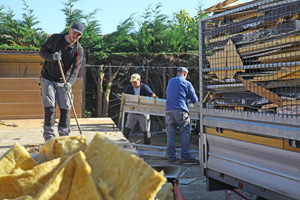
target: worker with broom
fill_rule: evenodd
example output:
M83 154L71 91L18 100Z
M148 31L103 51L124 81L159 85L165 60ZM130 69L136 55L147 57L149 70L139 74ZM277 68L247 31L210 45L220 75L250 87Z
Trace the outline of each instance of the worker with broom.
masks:
M42 46L40 52L40 56L45 59L41 72L41 91L42 101L44 108L44 124L43 128L44 130L43 135L45 142L55 137L55 111L56 103L57 101L60 111L60 116L58 126L58 130L59 136L68 136L70 132L70 110L72 103L73 96L71 92L72 87L75 82L78 75L78 72L84 60L84 52L82 46L78 41L84 31L84 25L79 22L75 22L69 29L67 33L63 34L53 34ZM64 82L62 73L60 69L60 65L62 66L64 75L66 82ZM68 99L68 95L72 97Z

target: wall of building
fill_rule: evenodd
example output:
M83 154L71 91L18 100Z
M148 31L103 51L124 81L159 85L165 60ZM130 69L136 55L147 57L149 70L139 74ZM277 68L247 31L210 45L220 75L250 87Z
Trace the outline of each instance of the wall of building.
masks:
M0 119L38 119L43 118L43 106L41 101L40 78L40 72L42 67L43 59L38 54L38 52L0 52ZM74 106L78 117L81 117L82 94L82 80L79 76L73 87L74 102ZM56 117L59 117L59 109L56 107ZM72 112L71 117L75 117Z

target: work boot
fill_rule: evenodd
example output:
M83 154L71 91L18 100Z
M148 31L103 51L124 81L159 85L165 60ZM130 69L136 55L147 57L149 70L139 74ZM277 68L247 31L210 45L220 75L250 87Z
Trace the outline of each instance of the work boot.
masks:
M131 129L127 127L125 127L123 131L123 134L126 139L129 139L129 136L131 132Z
M144 144L149 145L151 144L151 135L150 131L145 131L144 133L143 131L144 137Z

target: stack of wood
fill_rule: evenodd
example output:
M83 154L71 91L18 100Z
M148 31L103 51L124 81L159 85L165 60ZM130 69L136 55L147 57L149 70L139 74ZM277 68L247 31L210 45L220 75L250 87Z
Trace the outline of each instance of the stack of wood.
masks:
M208 9L205 11L220 15L213 16L205 20L205 25L203 33L205 40L205 49L206 59L203 66L203 78L206 88L204 102L215 108L242 110L246 111L269 112L280 114L296 115L300 115L300 4L300 0L266 1L254 1L244 4L228 5L235 2L234 0L227 0Z

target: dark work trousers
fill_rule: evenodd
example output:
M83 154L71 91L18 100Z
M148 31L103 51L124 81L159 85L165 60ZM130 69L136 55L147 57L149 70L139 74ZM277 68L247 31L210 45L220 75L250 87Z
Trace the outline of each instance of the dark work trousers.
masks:
M48 79L41 78L41 83L42 101L44 108L44 125L43 127L44 131L43 136L46 142L47 141L55 137L55 111L56 103L57 101L60 111L60 117L58 125L58 130L59 136L68 136L70 132L70 111L71 105L68 96L67 92L63 89L64 83L62 83L46 80ZM70 92L72 101L73 101L73 96L71 90Z
M177 126L179 128L179 132L181 137L181 158L182 160L191 158L190 157L189 151L190 145L190 132L191 134L190 120L189 113L184 110L178 109L174 109L170 110L167 110L165 113L166 131L167 133L167 151L168 159L170 160L174 160L176 159L175 138L177 130Z

